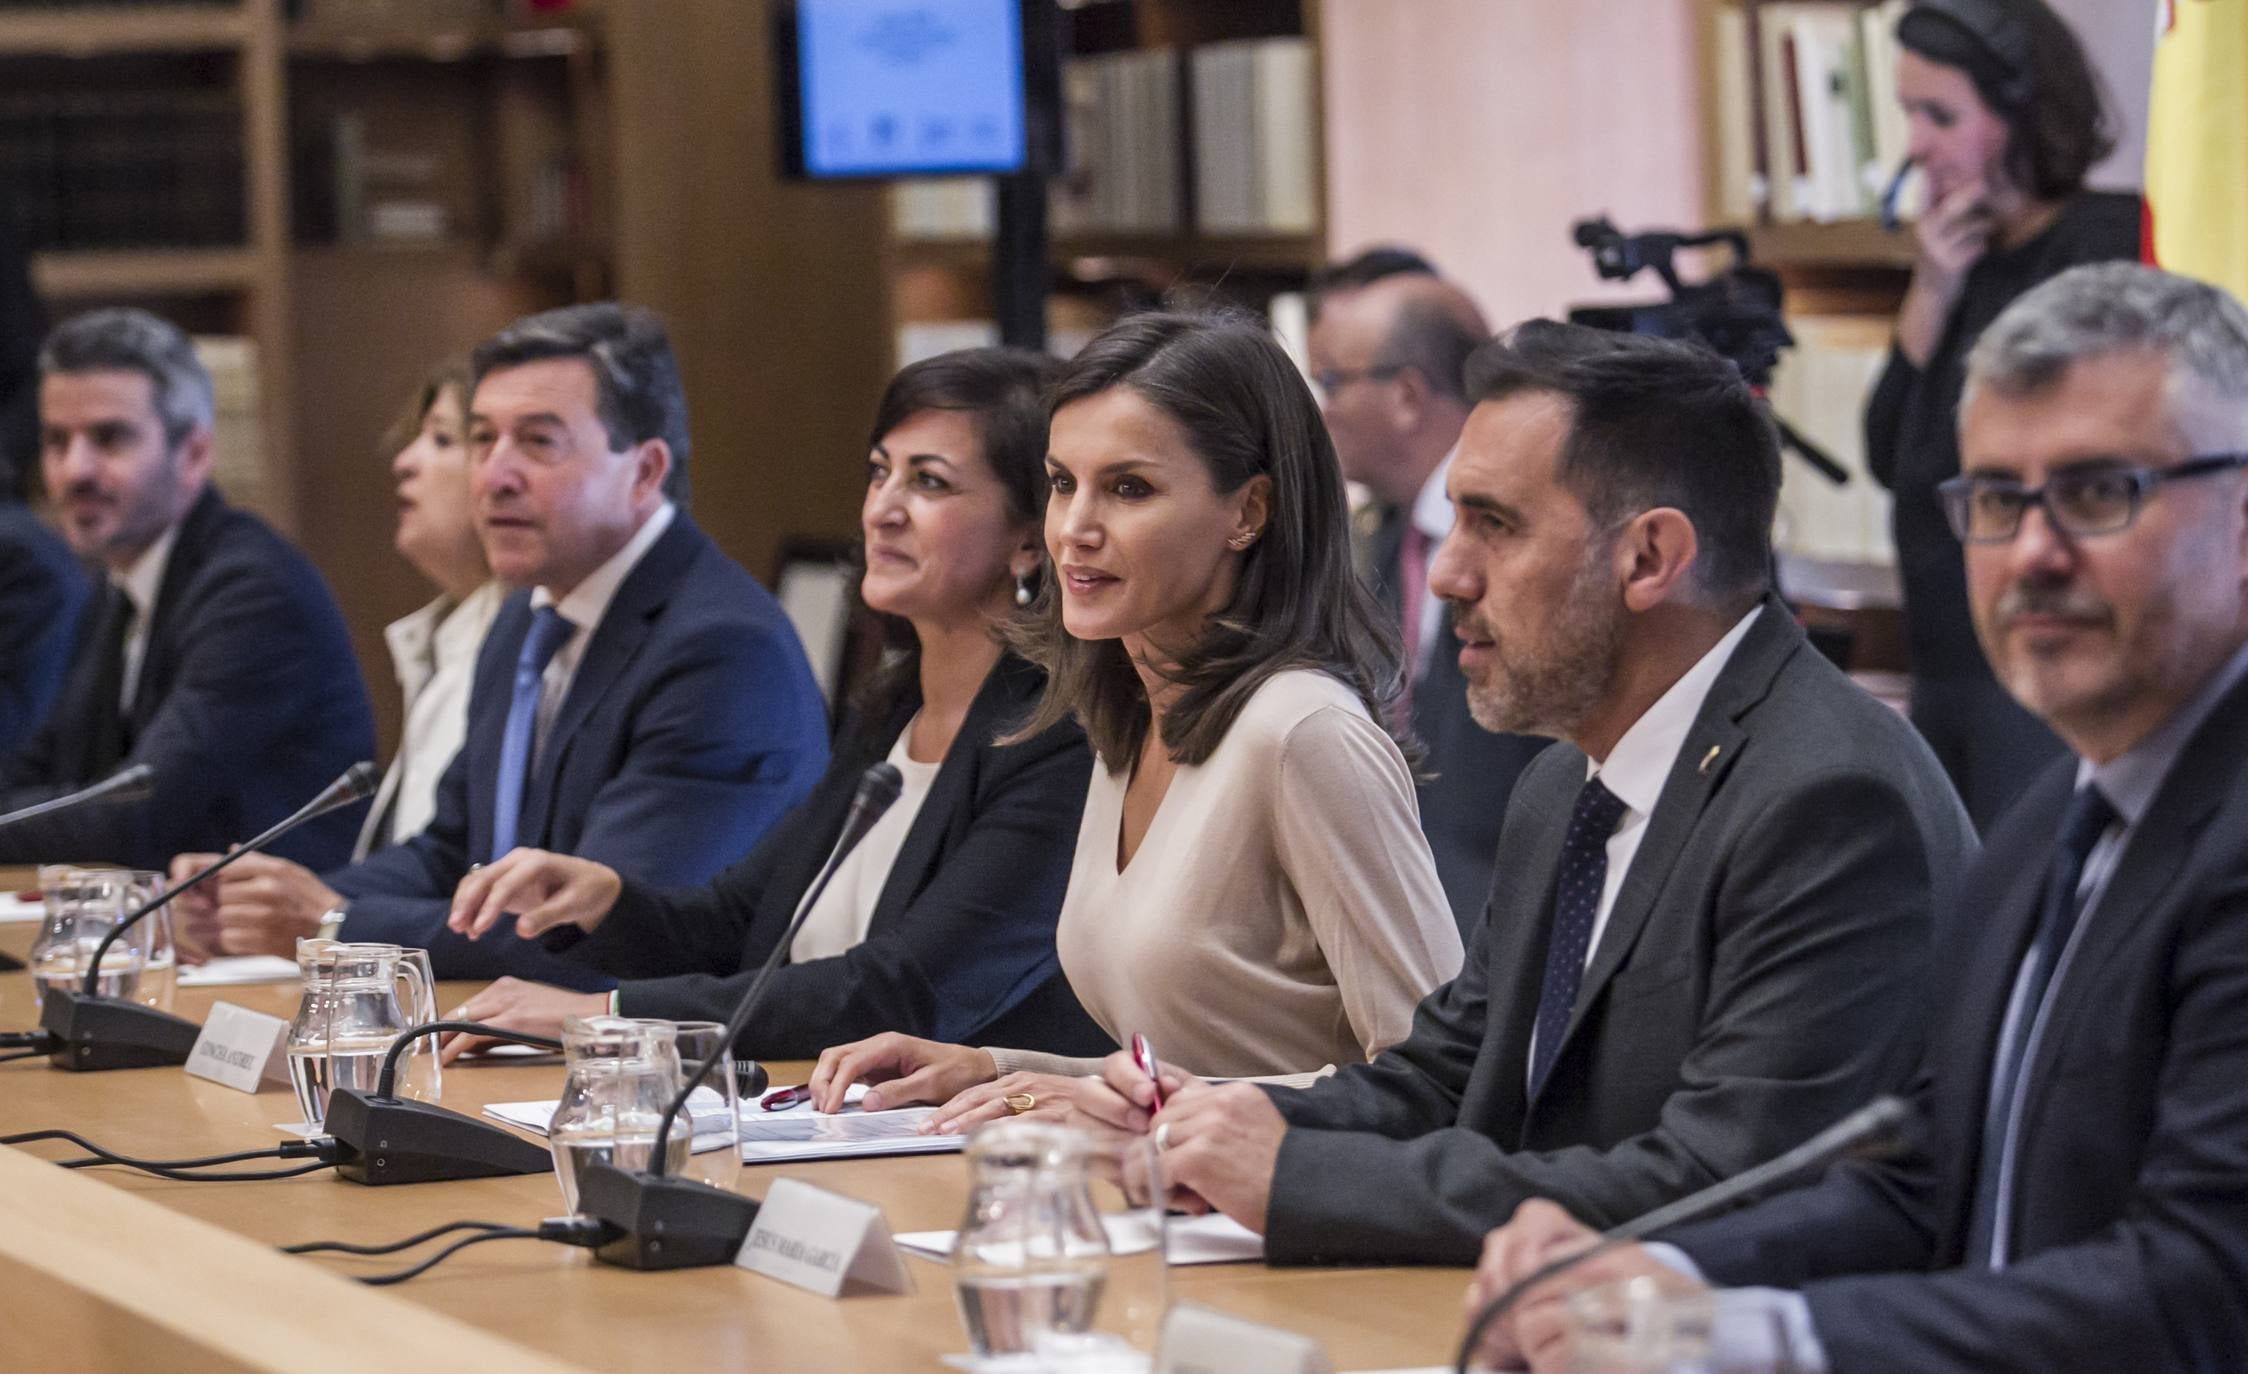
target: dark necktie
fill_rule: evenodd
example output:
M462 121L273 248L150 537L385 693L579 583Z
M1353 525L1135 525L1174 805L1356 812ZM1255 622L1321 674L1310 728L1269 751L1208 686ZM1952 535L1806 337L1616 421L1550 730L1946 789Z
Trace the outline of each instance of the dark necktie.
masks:
M492 847L487 859L496 860L515 847L522 805L532 761L534 737L544 669L575 627L551 605L536 610L518 653L509 710L504 729L496 781Z
M2007 1147L2014 1107L2019 1096L2029 1039L2057 966L2080 915L2079 890L2087 858L2102 834L2117 820L2117 813L2095 785L2077 791L2064 817L2042 892L2038 925L2017 974L2014 1014L2002 1028L1992 1068L1990 1094L1969 1221L1967 1260L1972 1265L1993 1261L1995 1239L2001 1228L2004 1182L2012 1167Z
M1578 797L1564 842L1553 906L1551 934L1538 1011L1530 1077L1530 1095L1538 1096L1552 1067L1576 1005L1606 876L1607 862L1606 846L1627 807L1596 778L1588 779Z
M107 587L102 606L102 617L95 628L95 644L100 657L93 686L94 700L83 776L89 780L108 775L126 757L130 748L130 724L123 702L125 644L136 613L129 597L113 584Z

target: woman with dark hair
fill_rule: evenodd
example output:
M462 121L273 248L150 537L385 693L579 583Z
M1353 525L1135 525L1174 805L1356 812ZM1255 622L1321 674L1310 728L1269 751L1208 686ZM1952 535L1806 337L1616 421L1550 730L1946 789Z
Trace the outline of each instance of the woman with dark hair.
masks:
M462 881L450 917L452 928L477 938L502 920L623 980L613 992L582 993L504 978L467 1002L462 1015L504 1027L552 1035L567 1016L606 1012L678 1020L726 1020L825 862L866 768L885 759L902 773L903 792L843 862L811 909L737 1049L746 1056L806 1057L835 1042L897 1025L946 1039L986 1034L1059 1052L1092 1052L1110 1044L1080 1011L1057 967L1054 934L1091 760L1081 729L1063 720L1003 739L1037 701L1045 675L1003 647L1000 629L1039 587L1038 520L1047 432L1043 393L1059 364L1016 349L955 351L905 368L887 388L873 425L862 509L864 604L895 621L900 651L846 724L821 784L746 857L706 887L665 892L626 881L598 862L519 849ZM449 1058L478 1043L462 1037L446 1047Z
M1912 717L1941 760L1981 830L2063 746L1998 685L1976 640L1966 599L1962 551L1943 514L1935 487L1959 471L1956 423L1967 355L1982 332L2015 298L2073 265L2138 255L2142 216L2136 196L2087 192L2083 178L2114 143L2098 82L2075 36L2041 0L1921 0L1899 22L1898 92L1911 126L1910 157L1926 178L1928 207L1917 226L1918 254L1896 328L1895 347L1865 414L1867 452L1872 472L1894 493L1893 530L1905 596L1913 680Z
M1081 719L1097 754L1056 941L1074 992L1111 1037L1145 1032L1170 1061L1216 1076L1288 1075L1366 1059L1405 1036L1417 1001L1460 967L1462 946L1418 823L1408 759L1387 731L1400 651L1350 565L1345 497L1336 458L1311 391L1261 325L1223 317L1149 313L1121 321L1076 356L1054 391L1045 535L1055 583L1042 593L1023 646L1051 675L1026 731ZM950 1131L1003 1112L1065 1108L1098 1064L1009 1049L979 1049L886 1035L823 1053L811 1086L830 1109L854 1080L878 1084L868 1102L947 1101L929 1128Z

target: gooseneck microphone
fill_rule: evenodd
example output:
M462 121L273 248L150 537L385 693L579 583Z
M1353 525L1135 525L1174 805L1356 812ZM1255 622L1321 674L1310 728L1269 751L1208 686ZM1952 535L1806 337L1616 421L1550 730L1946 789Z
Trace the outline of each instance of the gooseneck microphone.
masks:
M1562 1272L1617 1247L1728 1208L1752 1196L1847 1157L1881 1158L1903 1146L1912 1112L1898 1097L1883 1095L1787 1153L1601 1233L1593 1243L1543 1265L1508 1287L1478 1311L1459 1347L1454 1366L1455 1374L1465 1374L1483 1334L1527 1292Z
M45 997L40 1024L47 1033L50 1064L71 1071L92 1071L185 1064L201 1029L194 1022L124 999L97 995L103 961L109 949L124 933L153 912L247 854L257 852L312 819L373 794L380 776L372 763L364 761L354 765L298 811L122 917L91 951L80 989L51 989Z
M68 810L96 801L115 803L144 800L153 792L154 768L142 762L75 792L43 801L0 815L0 830L30 819Z
M608 1236L596 1249L597 1258L619 1266L645 1270L731 1264L757 1213L758 1201L696 1181L664 1177L671 1128L690 1096L707 1078L720 1058L714 1052L688 1077L659 1120L646 1174L630 1173L610 1165L594 1164L581 1173L579 1211L605 1226ZM823 867L800 900L789 922L727 1023L721 1044L730 1047L739 1041L800 928L841 863L899 797L903 779L895 766L879 761L862 775L848 816Z
M465 1021L443 1020L417 1026L395 1038L385 1056L373 1092L338 1087L330 1096L321 1129L335 1141L334 1162L339 1177L367 1186L548 1173L554 1168L551 1152L502 1128L430 1103L395 1096L397 1065L402 1054L417 1038L454 1031L552 1050L563 1048L557 1039Z

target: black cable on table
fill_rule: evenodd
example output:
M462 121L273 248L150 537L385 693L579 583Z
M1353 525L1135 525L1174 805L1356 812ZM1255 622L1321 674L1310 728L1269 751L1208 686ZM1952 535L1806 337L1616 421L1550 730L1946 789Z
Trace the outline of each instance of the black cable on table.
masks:
M502 1227L483 1231L457 1240L429 1257L406 1269L386 1274L358 1277L358 1281L369 1286L389 1286L415 1278L462 1250L487 1241L519 1239L538 1239L588 1248L598 1245L618 1234L616 1230L590 1218L576 1216L544 1220L535 1228Z
M101 1146L70 1130L53 1129L29 1131L0 1138L0 1145L12 1146L49 1140L64 1140L89 1152L89 1158L54 1162L69 1169L114 1165L131 1168L176 1181L266 1181L296 1177L328 1167L334 1161L334 1139L327 1137L285 1142L259 1150L179 1160L152 1160L124 1155ZM199 1172L217 1166L264 1159L312 1159L312 1163L287 1169L213 1173Z
M447 1223L395 1242L372 1245L362 1245L338 1241L317 1241L282 1247L283 1253L295 1255L330 1252L367 1256L390 1254L419 1245L453 1231L472 1229L491 1231L514 1229L500 1223L470 1220Z
M43 1048L35 1048L0 1055L0 1064L36 1058L45 1057L52 1052Z

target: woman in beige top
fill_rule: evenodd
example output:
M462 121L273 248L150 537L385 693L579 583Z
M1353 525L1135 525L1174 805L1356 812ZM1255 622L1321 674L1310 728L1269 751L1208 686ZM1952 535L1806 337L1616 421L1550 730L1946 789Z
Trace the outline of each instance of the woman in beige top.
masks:
M1363 1059L1406 1036L1417 1000L1457 971L1463 951L1419 826L1408 761L1386 729L1398 675L1399 649L1351 568L1340 470L1313 395L1261 325L1230 317L1151 313L1126 319L1096 339L1068 366L1054 392L1045 537L1053 567L1020 648L1051 675L1025 734L1074 714L1098 752L1057 935L1061 964L1084 1008L1119 1042L1142 1032L1176 1065L1210 1076L1287 1075ZM1067 1110L1075 1094L1100 1091L1098 1061L940 1044L889 1033L824 1052L811 1080L817 1103L834 1110L853 1081L872 1083L869 1107L943 1101L929 1129L954 1131L1006 1112Z

